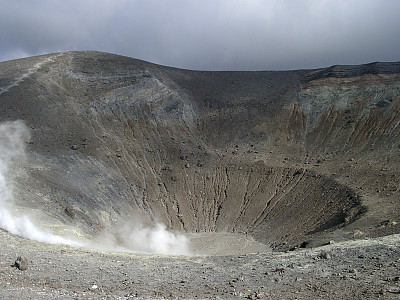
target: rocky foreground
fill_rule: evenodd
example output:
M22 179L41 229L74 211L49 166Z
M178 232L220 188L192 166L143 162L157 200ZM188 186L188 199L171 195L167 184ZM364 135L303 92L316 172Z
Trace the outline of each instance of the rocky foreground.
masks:
M400 235L394 235L381 238L344 242L313 249L298 250L293 252L221 256L168 256L107 252L56 245L47 245L19 238L0 231L0 293L2 299L162 299L331 299L400 299ZM23 271L17 268L14 263L18 256L25 256L28 262L27 269Z

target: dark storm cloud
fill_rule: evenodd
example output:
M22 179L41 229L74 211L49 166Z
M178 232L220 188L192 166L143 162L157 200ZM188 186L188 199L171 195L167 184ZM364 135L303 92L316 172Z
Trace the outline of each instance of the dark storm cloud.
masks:
M377 61L400 61L400 0L311 0L307 1L285 0L148 0L84 0L66 0L62 1L48 0L2 0L0 4L0 60L4 60L57 51L90 49L125 55L161 64L193 69L247 70L308 68L338 64L356 64Z

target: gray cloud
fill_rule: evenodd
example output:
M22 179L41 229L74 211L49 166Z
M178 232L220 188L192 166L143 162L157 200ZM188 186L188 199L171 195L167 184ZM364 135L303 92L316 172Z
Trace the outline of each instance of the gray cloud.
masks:
M400 17L400 0L310 0L306 1L286 0L145 0L66 0L62 1L48 0L15 0L0 2L0 60L4 60L58 51L87 49L105 51L137 58L165 65L192 69L235 70L253 70L313 68L338 64L357 64L375 61L400 61Z

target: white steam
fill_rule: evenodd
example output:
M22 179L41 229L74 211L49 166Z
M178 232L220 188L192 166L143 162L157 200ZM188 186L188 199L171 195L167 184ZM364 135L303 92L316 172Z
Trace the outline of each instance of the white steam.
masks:
M191 255L189 239L185 235L178 233L174 233L167 230L164 224L157 223L153 226L145 226L140 222L135 222L138 224L132 225L134 224L125 225L113 230L114 233L104 232L92 243L96 248L100 248L108 250L126 251L131 252L172 255Z
M0 228L5 230L15 235L41 242L56 244L57 243L81 246L81 242L75 241L43 231L35 226L26 215L17 216L16 209L13 202L13 186L8 177L10 169L16 161L24 159L24 147L25 143L29 138L29 131L22 121L15 121L11 122L5 122L0 124Z
M165 225L161 224L156 224L155 228L142 228L130 232L127 237L126 244L129 249L135 249L140 252L151 252L163 254L176 254L189 255L189 242L188 238L181 234L171 232L167 231Z
M174 255L190 255L189 239L182 234L169 232L164 225L158 223L151 227L146 227L139 222L133 226L124 226L113 232L115 233L104 233L95 240L90 242L67 238L48 232L37 227L28 216L19 214L18 209L13 200L13 185L10 179L10 172L11 168L15 168L15 162L24 160L24 153L25 143L30 137L29 131L22 121L14 121L9 122L0 123L0 228L18 236L46 243L90 247L118 251L122 251L148 253Z

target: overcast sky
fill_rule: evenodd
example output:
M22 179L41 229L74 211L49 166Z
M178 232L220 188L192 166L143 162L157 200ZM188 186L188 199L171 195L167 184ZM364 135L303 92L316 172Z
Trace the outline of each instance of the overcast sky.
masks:
M190 69L211 70L279 70L324 67L337 64L358 64L376 61L400 61L400 0L122 0L0 0L0 61L47 53L70 50L96 50L129 56L160 64Z

